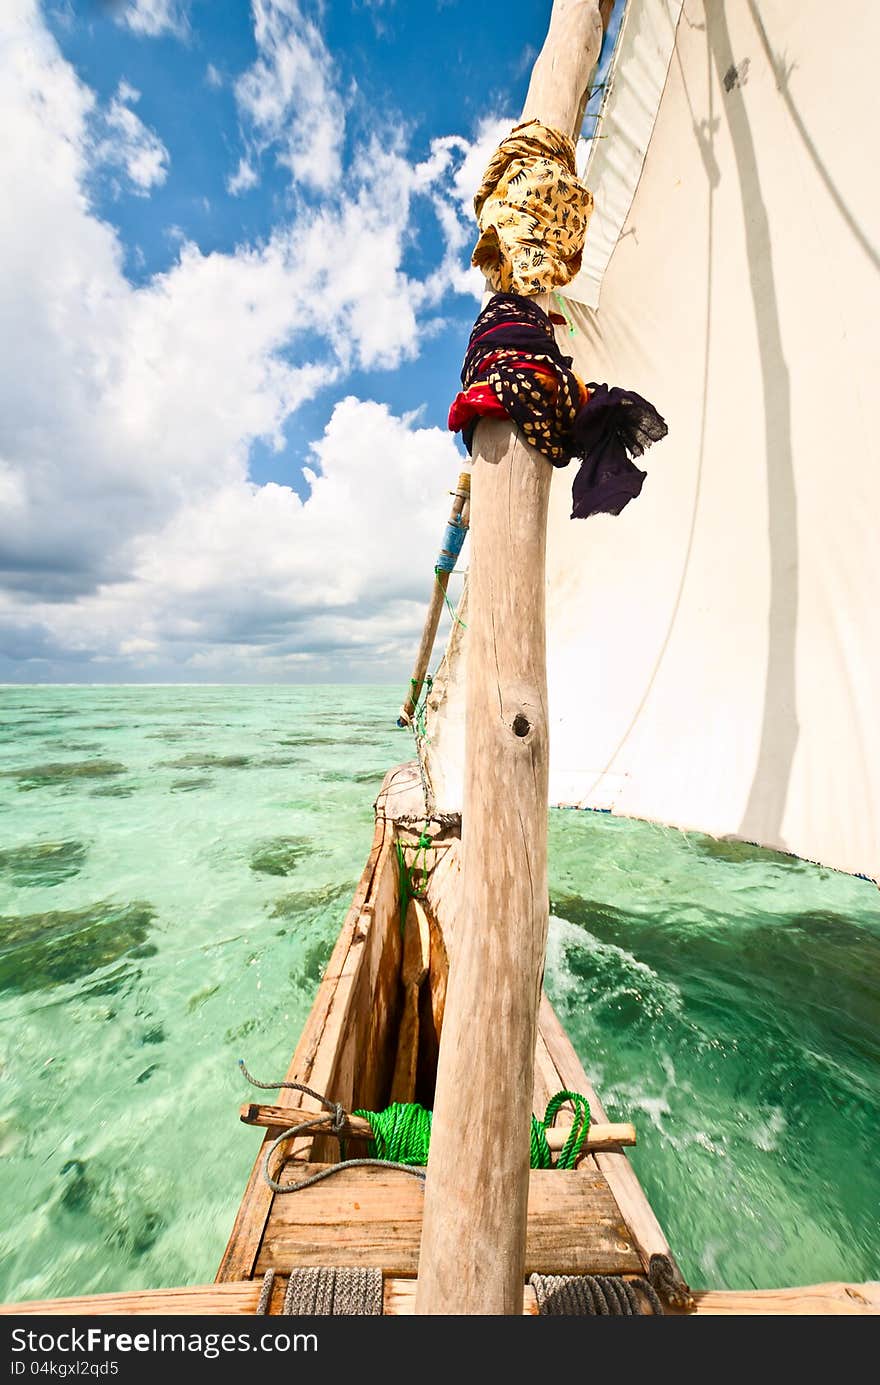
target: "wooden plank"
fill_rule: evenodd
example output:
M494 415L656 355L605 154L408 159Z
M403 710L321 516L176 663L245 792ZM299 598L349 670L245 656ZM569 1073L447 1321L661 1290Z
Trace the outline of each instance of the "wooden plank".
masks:
M240 1119L244 1124L253 1125L279 1132L302 1121L313 1119L316 1113L310 1108L294 1108L254 1103L247 1103L240 1108ZM342 1139L352 1139L368 1140L372 1138L372 1129L368 1120L352 1115L347 1117L339 1133ZM331 1120L331 1114L327 1112L327 1122Z
M681 1307L690 1306L690 1291L679 1271L667 1240L636 1175L623 1150L619 1149L591 1156L606 1179L640 1255L645 1269L649 1268L651 1256L657 1254L668 1256L680 1281ZM546 994L542 993L539 1017L540 1030L563 1087L582 1093L587 1098L592 1114L601 1121L608 1121L602 1104Z
M880 1315L880 1283L861 1284L829 1283L798 1288L754 1291L695 1291L696 1315ZM384 1313L390 1316L412 1315L415 1311L416 1280L386 1277L384 1285ZM527 1284L524 1289L522 1311L524 1315L537 1315L538 1310L534 1290Z
M421 1183L406 1174L382 1169L344 1169L332 1177L297 1193L276 1197L257 1263L257 1272L311 1265L381 1266L387 1274L410 1275L418 1271L424 1193ZM534 1170L530 1178L525 1273L607 1273L640 1272L640 1262L603 1176L589 1168L576 1171ZM303 1177L323 1166L307 1165L297 1168L297 1175Z
M362 912L373 884L385 839L391 830L382 819L377 819L371 851L330 959L326 972L296 1048L285 1079L310 1084L319 1052L328 1035L328 1027L337 991L354 948L362 938L360 927ZM252 1272L273 1194L262 1177L262 1164L266 1147L271 1138L268 1134L258 1153L217 1274L217 1282L248 1278ZM278 1100L279 1105L300 1104L299 1096L281 1090Z
M427 913L430 942L430 963L427 981L420 992L419 1029L420 1033L416 1083L416 1099L427 1107L432 1107L448 977L448 959L443 933L432 911Z
M392 827L386 842L388 861L385 869L378 869L374 897L374 922L368 942L367 956L345 1040L354 1053L354 1106L371 1110L381 1109L387 1104L394 1064L397 1031L402 999L400 981L402 958L402 942L400 926L400 881Z
M24 1302L0 1306L0 1315L116 1316L183 1315L241 1316L254 1314L261 1287L260 1279L200 1286L125 1292ZM880 1315L880 1283L853 1284L834 1282L804 1287L741 1291L695 1291L696 1315ZM416 1279L386 1276L384 1283L384 1314L390 1316L412 1315L415 1311ZM525 1284L523 1296L523 1315L537 1315L537 1305L533 1288ZM272 1301L273 1313L278 1311L283 1295L284 1278L279 1275Z
M404 989L404 1000L397 1044L397 1054L389 1101L408 1103L414 1100L416 1087L419 1041L420 989L429 972L430 962L430 925L420 899L410 898L407 909L404 933L401 978Z
M428 973L430 965L430 933L429 922L422 902L416 898L411 898L406 915L401 978L404 986L414 985L420 986Z
M390 1095L390 1103L411 1103L415 1098L419 1037L419 985L412 985L406 988L399 1031L397 1054Z
M384 1283L384 1316L409 1316L415 1314L415 1306L417 1286L417 1280L413 1278L386 1277ZM527 1284L524 1289L522 1315L537 1315L537 1303L534 1290Z
M392 820L400 818L405 820L424 819L424 794L418 760L402 764L389 771L374 805L377 816Z
M401 954L399 919L399 881L392 823L387 826L369 897L363 908L359 928L363 928L362 944L358 945L357 932L337 989L309 1084L350 1109L376 1109L385 1104L393 1060L393 1032L396 1028L399 1009L399 977ZM306 1156L315 1161L334 1160L338 1152L325 1136L318 1135ZM351 1155L365 1155L365 1148L354 1145Z
M861 1284L834 1282L811 1286L765 1290L733 1291L696 1291L694 1295L696 1315L880 1315L880 1283L875 1281ZM674 1310L666 1310L674 1315Z
M429 912L436 920L441 930L448 960L453 956L457 925L461 904L461 845L459 837L451 839L448 848L442 858L435 865L429 876L425 893Z
M542 1119L551 1098L564 1086L550 1055L541 1030L539 1029L536 1043L533 1085L533 1113Z
M38 1315L45 1314L71 1316L150 1315L210 1315L214 1316L251 1315L255 1313L261 1286L260 1281L246 1280L208 1285L151 1290L136 1290L105 1294L34 1301L0 1306L0 1315Z

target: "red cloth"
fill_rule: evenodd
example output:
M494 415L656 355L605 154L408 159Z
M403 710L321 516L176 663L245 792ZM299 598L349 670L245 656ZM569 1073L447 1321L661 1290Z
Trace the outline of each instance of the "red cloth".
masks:
M502 418L507 417L507 413L491 386L484 383L472 386L466 391L459 393L454 399L450 408L448 420L448 429L453 432L458 432L475 417L490 416Z

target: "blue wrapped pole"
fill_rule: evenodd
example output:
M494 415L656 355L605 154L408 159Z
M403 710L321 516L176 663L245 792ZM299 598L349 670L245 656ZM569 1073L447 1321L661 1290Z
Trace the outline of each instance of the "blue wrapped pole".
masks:
M410 725L424 684L445 599L450 575L454 569L468 529L468 507L470 492L470 472L462 472L459 476L452 507L434 570L435 578L422 636L408 693L402 705L397 724L402 728Z
M460 519L451 519L447 525L435 567L435 574L445 573L449 574L454 570L457 559L461 551L468 525Z

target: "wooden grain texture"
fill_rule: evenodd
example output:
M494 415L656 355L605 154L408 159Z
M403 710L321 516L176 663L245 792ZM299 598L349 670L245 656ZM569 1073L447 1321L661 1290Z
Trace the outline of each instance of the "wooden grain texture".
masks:
M398 1038L397 1052L390 1094L390 1103L410 1103L415 1099L419 1041L419 985L412 985L405 988Z
M247 1103L240 1108L240 1120L245 1124L257 1126L278 1132L300 1122L313 1119L316 1113L312 1109L284 1107L254 1103ZM360 1117L351 1115L343 1122L338 1138L368 1140L372 1138L372 1129L368 1121ZM331 1113L327 1113L328 1126L332 1118Z
M404 986L420 986L428 973L430 965L430 927L423 903L417 898L412 898L409 902L406 915L403 945L403 957L401 971L401 979Z
M464 803L462 823L462 909L451 965L437 1075L431 1160L425 1207L425 1254L418 1295L419 1312L445 1314L453 1303L468 1305L458 1311L495 1314L520 1311L528 1178L528 1134L538 1001L548 919L546 857L548 750L546 691L544 584L546 516L551 474L545 458L517 441L508 424L482 421L477 427L478 456L473 475ZM460 1155L461 1116L472 1133L466 1161Z
M260 1279L237 1282L156 1290L147 1290L25 1302L0 1306L0 1315L114 1316L195 1315L226 1316L251 1315L255 1312L261 1286ZM810 1286L769 1290L731 1291L696 1291L696 1315L880 1315L880 1283L857 1284L833 1282ZM388 1316L412 1315L415 1311L416 1279L386 1276L384 1283L384 1313ZM537 1315L537 1304L533 1288L524 1285L522 1315ZM284 1279L279 1274L272 1300L272 1312L278 1312L283 1296Z
M430 1167L425 1200L423 1263L416 1300L419 1314L520 1314L529 1180L528 1132L539 999L548 921L547 860L548 742L545 629L545 562L547 510L552 472L545 458L522 441L511 423L482 420L475 431L471 488L471 546L466 684L461 933L454 947L438 1068ZM549 32L531 80L524 117L536 116L573 135L587 84L601 47L602 27L597 0L554 0ZM460 1159L460 1115L471 1132L467 1160Z
M387 1102L393 1068L396 1036L400 1010L400 973L402 949L399 921L399 878L393 824L388 823L370 892L360 919L369 913L368 925L359 951L353 946L329 1016L320 1050L314 1065L310 1085L351 1109L381 1109ZM327 1137L319 1135L312 1144L311 1157L319 1161L336 1159L338 1150ZM354 1143L349 1153L353 1156L366 1154L365 1145Z
M829 1283L806 1287L753 1291L696 1291L695 1315L880 1315L880 1283L859 1284ZM389 1316L402 1316L415 1314L416 1286L415 1279L387 1277L384 1284L384 1313ZM527 1284L523 1292L522 1315L537 1315L538 1311L534 1290Z
M426 911L429 929L430 949L430 960L428 976L420 991L419 1012L419 1048L416 1081L416 1099L427 1107L433 1108L436 1074L448 976L448 959L442 931L432 911Z
M0 1315L40 1315L44 1314L70 1316L161 1315L210 1315L214 1316L251 1315L255 1313L261 1286L259 1281L247 1280L208 1285L151 1290L138 1290L97 1295L33 1301L0 1306Z
M386 1277L384 1281L384 1316L409 1316L415 1314L417 1283L415 1278ZM535 1293L531 1286L526 1285L523 1294L522 1315L536 1316L538 1311Z
M345 1170L300 1192L276 1197L257 1265L258 1272L311 1265L381 1266L386 1274L417 1274L424 1195L421 1183L407 1174L379 1169L354 1168ZM605 1273L640 1272L640 1263L603 1176L591 1169L574 1171L538 1170L531 1173L528 1206L528 1232L524 1273ZM321 1166L303 1165L296 1169L301 1178Z
M765 1290L733 1291L696 1291L694 1295L696 1315L880 1315L880 1282L857 1284L831 1282L810 1286Z
M389 1101L407 1103L414 1101L416 1088L420 1035L420 989L429 972L430 962L430 924L423 905L418 898L409 899L405 920L401 974L403 989L403 1003L397 1042L397 1053Z
M537 119L549 126L576 137L581 128L590 78L601 48L603 32L603 15L596 0L555 0L544 45L535 62L521 118L522 121Z
M461 845L460 836L451 836L446 850L429 874L425 895L429 912L437 922L442 935L445 954L448 962L453 957L456 937L460 932L459 921L461 906Z
M377 816L391 820L424 821L424 794L418 760L414 760L395 767L387 774L381 791L374 805Z

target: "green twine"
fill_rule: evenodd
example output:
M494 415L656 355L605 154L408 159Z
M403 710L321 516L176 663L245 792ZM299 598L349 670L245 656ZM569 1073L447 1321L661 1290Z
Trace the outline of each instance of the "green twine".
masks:
M418 740L428 740L426 732L426 723L427 701L433 686L433 679L432 675L426 675L423 686L423 694L420 701L417 700L414 707L413 724L415 734ZM417 681L413 679L411 682L415 688Z
M399 838L395 842L399 871L401 919L401 933L404 928L409 901L414 898L423 899L425 894L424 884L428 874L427 857L428 850L435 850L431 837L424 831L415 844L416 856L411 865L407 863L404 853L405 849L413 849L412 844L402 844ZM417 888L414 882L414 876L417 871L421 873L423 885ZM421 863L419 863L418 851L421 851Z
M566 319L569 325L568 335L573 336L577 333L577 328L562 296L558 293L554 292L553 296L556 300L562 314Z
M445 589L440 581L441 568L435 568L435 576L442 590L445 604L450 615L454 623L459 625L463 629L467 629L467 625L458 616L448 596L446 588Z
M416 852L421 851L421 864L417 855L411 866L407 864L404 849L412 849L412 844L402 844L399 838L395 841L399 870L401 929L403 934L409 901L413 898L423 898L428 874L427 851L435 849L428 831L429 819L427 815L421 833L415 846ZM426 675L421 700L417 697L418 684L416 678L411 678L413 708L412 727L414 735L425 801L426 816L428 811L428 794L421 752L421 743L428 741L425 722L427 702L433 685L432 675ZM422 873L422 887L417 889L414 883L414 874L417 869Z
M374 1137L368 1144L368 1157L422 1167L427 1166L433 1113L417 1103L394 1103L380 1113L357 1109L353 1114L369 1121ZM544 1169L554 1167L545 1132L552 1126L561 1107L570 1100L575 1109L575 1122L554 1166L561 1169L573 1169L589 1130L591 1116L588 1102L582 1095L565 1090L556 1094L548 1104L543 1121L531 1116L530 1167Z
M557 1093L548 1104L543 1121L532 1115L531 1123L530 1160L532 1168L552 1168L551 1152L546 1137L546 1132L553 1124L560 1109L567 1101L571 1101L575 1111L575 1118L569 1135L559 1155L556 1167L564 1169L573 1169L582 1146L589 1130L591 1115L587 1100L579 1094L565 1090Z

